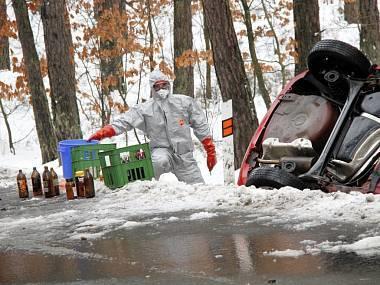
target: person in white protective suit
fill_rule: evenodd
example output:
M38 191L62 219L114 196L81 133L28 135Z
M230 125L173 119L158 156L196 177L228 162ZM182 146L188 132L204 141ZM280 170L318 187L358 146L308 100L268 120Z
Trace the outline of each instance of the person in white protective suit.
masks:
M202 143L207 153L207 165L210 172L217 162L215 148L205 116L199 105L192 97L171 93L171 86L169 78L161 72L157 70L151 73L150 78L150 85L152 92L152 98L141 104L138 104L132 107L124 114L92 135L88 140L100 140L104 138L114 136L136 128L145 132L150 141L149 142L152 154L152 160L155 177L157 181L162 174L170 172L174 173L178 180L191 184L196 183L205 183L200 170L193 156L194 145L192 141L190 128L192 128L195 135Z

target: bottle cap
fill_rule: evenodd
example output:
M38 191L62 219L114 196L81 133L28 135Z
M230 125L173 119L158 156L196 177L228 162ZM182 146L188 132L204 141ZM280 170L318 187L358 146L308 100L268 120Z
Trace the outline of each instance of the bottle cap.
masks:
M84 171L76 171L75 174L76 177L80 176L84 176Z

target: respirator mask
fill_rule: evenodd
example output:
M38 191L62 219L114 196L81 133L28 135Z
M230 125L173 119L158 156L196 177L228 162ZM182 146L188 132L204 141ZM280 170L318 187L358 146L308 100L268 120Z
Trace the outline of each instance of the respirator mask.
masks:
M167 81L163 80L161 81L157 81L153 86L153 88L155 92L156 93L158 98L162 99L166 99L168 96L170 92L170 83Z
M164 99L166 99L167 98L169 94L169 90L167 89L161 89L158 91L156 91L156 95L157 94L159 98Z

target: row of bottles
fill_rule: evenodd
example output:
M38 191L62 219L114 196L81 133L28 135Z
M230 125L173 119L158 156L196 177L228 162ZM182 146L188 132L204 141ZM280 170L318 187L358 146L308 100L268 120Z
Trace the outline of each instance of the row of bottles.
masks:
M33 197L36 197L44 195L46 199L60 195L58 174L51 168L49 172L48 166L44 166L44 171L42 175L42 180L40 174L34 166L33 171L31 176ZM93 177L88 169L84 171L80 171L76 172L75 183L73 179L67 179L65 184L66 192L67 199L70 200L78 198L91 198L95 196L95 190ZM20 198L29 198L29 193L27 179L24 173L20 169L17 178L18 192Z
M33 171L31 176L33 197L45 195L46 198L49 198L60 195L59 188L59 182L57 174L52 167L49 172L48 166L44 166L44 171L42 177L42 181L40 174L34 166ZM29 193L27 179L24 173L20 169L17 178L17 182L19 194L19 198L29 198Z
M72 200L78 198L91 198L95 196L95 190L93 177L90 172L88 168L84 171L77 171L75 174L75 180L73 179L67 179L65 185L67 198L68 200Z

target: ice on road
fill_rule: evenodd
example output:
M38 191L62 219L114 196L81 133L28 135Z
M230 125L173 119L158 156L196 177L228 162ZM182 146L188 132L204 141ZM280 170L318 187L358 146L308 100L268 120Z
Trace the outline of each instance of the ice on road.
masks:
M77 252L71 245L81 239L91 240L103 238L107 233L121 229L131 229L148 224L164 222L175 222L179 219L175 213L189 212L188 216L184 218L189 220L210 219L219 215L227 215L232 212L243 212L253 220L265 225L279 225L295 230L301 230L330 223L347 223L367 226L373 230L361 234L353 245L335 241L327 241L323 244L309 244L304 254L313 254L323 251L335 252L340 251L351 251L361 254L380 254L379 243L380 196L355 192L348 194L338 192L327 194L320 191L308 190L301 191L288 187L271 191L242 186L188 185L180 182L164 181L140 181L126 185L123 189L112 190L106 187L100 182L96 182L96 197L91 199L83 199L67 201L65 195L51 199L35 198L20 200L17 196L14 180L3 178L0 188L0 250L11 250L15 249L44 252L49 254L66 255L76 255L85 257L102 258L83 252ZM297 255L301 253L290 250L283 252L267 253L274 255Z

